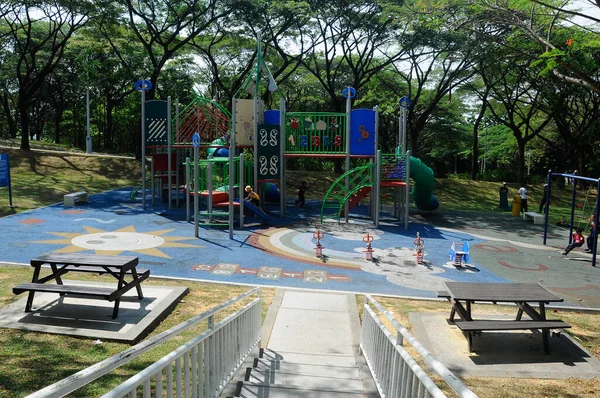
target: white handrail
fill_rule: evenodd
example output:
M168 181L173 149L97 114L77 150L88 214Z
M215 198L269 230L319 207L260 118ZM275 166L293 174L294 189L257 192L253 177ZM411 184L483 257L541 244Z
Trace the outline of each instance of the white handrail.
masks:
M379 303L370 295L366 295L366 304L372 303L392 324L398 331L396 338L396 344L403 345L403 336L421 356L425 364L433 370L462 398L478 398L478 396L472 391L454 374L444 365L438 360L403 326Z
M260 288L257 287L249 291L222 303L213 308L163 332L126 350L78 372L28 396L26 398L62 397L84 386L122 365L138 357L144 353L152 349L221 311L233 304L257 292L260 298L261 293Z
M209 337L214 335L232 321L248 311L260 305L262 299L258 298L241 309L223 319L223 320L170 353L132 377L114 389L102 396L102 398L116 398L123 397L129 394L135 394L137 387L147 384L154 377L157 385L162 385L162 371L171 366L175 361L179 360L185 355L184 360L188 360L189 356L187 354ZM219 384L213 387L220 393L230 378L234 374L233 370L223 366L221 369L211 369L211 373L216 377L222 376L221 380L216 380ZM260 332L259 330L252 343L238 359L235 365L238 366L245 360L248 355L260 341ZM185 383L177 382L179 387L182 385L189 390L190 383L188 371L190 367L187 363L183 366L186 378ZM197 385L191 387L196 391L198 391ZM184 394L185 398L190 396L189 392ZM197 375L197 370L192 372L193 375ZM260 316L260 307L257 315ZM215 373L223 373L221 376ZM200 361L194 361L193 363L202 362ZM221 351L218 356L222 356ZM225 372L218 372L222 370Z
M396 340L377 317L376 313L365 303L363 317L363 325L361 335L361 348L381 396L396 396L416 398L424 397L445 398L447 397L401 345L396 344Z

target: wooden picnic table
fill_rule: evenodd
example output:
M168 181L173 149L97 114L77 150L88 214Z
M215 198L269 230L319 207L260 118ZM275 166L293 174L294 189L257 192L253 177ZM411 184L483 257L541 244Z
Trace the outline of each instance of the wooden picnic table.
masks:
M118 315L120 300L123 294L135 287L139 300L143 299L141 283L149 277L150 271L143 269L137 269L138 257L128 256L108 256L72 253L74 254L47 254L31 260L30 264L34 269L31 283L23 283L13 288L13 293L18 294L29 291L25 311L30 312L36 292L46 292L57 293L63 296L68 295L81 296L107 300L114 303L113 316L114 320ZM116 288L97 287L73 284L69 285L64 284L61 277L69 272L95 273L100 275L107 274L112 275L117 281ZM41 268L45 265L50 266L51 274L40 278ZM53 280L57 283L46 283ZM128 282L125 277L131 277Z
M571 326L560 320L546 320L545 304L564 301L537 283L484 283L462 282L445 282L446 292L438 292L438 296L447 298L452 305L450 319L467 337L470 352L472 352L472 338L474 333L479 333L483 331L518 330L542 330L544 354L549 354L549 334L551 329L557 329L570 328ZM515 321L509 320L472 319L472 305L476 302L507 303L514 303L518 308ZM523 313L527 314L530 319L522 320ZM455 321L455 315L459 316L461 320ZM537 309L530 304L537 303Z

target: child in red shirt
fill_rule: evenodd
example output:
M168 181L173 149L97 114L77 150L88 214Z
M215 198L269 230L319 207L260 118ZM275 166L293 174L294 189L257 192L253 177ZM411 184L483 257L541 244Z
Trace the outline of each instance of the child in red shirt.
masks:
M564 255L566 255L572 250L576 247L582 247L585 241L585 238L582 233L583 232L582 228L577 228L575 232L572 235L572 241L562 253Z

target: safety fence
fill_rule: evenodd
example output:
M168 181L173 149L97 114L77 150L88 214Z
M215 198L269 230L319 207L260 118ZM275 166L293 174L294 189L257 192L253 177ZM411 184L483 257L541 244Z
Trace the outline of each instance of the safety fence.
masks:
M30 395L28 398L53 397L61 397L78 389L119 367L204 321L208 321L208 329L190 340L103 396L108 397L140 396L147 397L218 397L248 356L260 342L262 313L262 301L260 288L255 288L222 304L103 361ZM258 297L216 324L215 317L218 313L254 294Z
M380 394L386 397L409 397L413 398L428 397L447 397L444 393L410 355L403 346L404 340L408 341L419 354L425 364L441 377L460 398L476 398L477 396L427 350L379 303L371 296L367 294L364 308L361 335L361 349L374 379ZM395 337L380 320L369 304L371 304L387 318L398 331Z

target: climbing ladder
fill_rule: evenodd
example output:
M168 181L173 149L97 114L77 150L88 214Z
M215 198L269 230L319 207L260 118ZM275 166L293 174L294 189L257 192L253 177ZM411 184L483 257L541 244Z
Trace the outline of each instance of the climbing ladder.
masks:
M366 194L366 188L370 188L373 186L375 165L372 163L351 169L343 174L332 183L323 200L320 219L322 224L324 215L326 209L335 209L334 215L337 215L338 223L343 213L345 203L354 195L359 193ZM349 179L348 189L346 189L345 180L347 176Z

